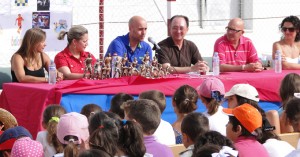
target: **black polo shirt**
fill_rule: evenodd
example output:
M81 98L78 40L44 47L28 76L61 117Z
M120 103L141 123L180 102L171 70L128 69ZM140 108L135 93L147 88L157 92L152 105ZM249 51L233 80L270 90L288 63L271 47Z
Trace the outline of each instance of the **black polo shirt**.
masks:
M187 67L192 65L190 64L195 64L199 61L198 60L202 61L203 60L199 51L196 45L191 41L184 39L182 48L183 49L179 50L178 46L175 45L171 37L169 37L158 43L161 49L161 51L157 51L157 55L158 61L160 64L169 63L172 65L170 66L179 67Z

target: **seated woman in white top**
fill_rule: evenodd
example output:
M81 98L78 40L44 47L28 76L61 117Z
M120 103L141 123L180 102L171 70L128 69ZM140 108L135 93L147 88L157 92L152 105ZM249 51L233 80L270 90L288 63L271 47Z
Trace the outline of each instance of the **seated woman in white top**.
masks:
M275 52L279 49L282 54L282 68L288 70L295 70L300 69L300 64L298 64L299 57L300 51L300 32L299 34L300 26L300 21L298 17L294 16L289 16L284 19L280 25L281 32L283 33L283 36L281 40L274 43L273 46L273 51L272 56L274 60L275 56Z

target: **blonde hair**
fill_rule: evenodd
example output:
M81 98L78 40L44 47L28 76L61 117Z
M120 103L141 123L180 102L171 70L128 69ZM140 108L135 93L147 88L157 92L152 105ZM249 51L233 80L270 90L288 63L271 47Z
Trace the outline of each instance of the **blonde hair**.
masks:
M67 32L65 31L61 31L58 36L59 41L60 40L63 40L65 36L66 34L67 36L68 46L70 43L71 45L71 43L73 39L78 40L80 40L81 39L83 35L88 34L88 30L84 27L80 25L76 25L76 26L71 27L69 31Z
M59 118L60 118L60 116L66 113L66 110L62 107L58 105L50 105L44 110L43 115L43 123L47 125L47 142L54 147L57 153L62 153L64 149L62 144L61 144L57 138L57 134L56 136L57 131L57 127L58 121L52 119L55 119L52 117Z

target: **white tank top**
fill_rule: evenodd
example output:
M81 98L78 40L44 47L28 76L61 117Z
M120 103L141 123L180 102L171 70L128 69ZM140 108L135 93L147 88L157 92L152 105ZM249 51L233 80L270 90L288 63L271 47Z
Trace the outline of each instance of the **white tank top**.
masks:
M289 63L294 63L298 64L298 62L299 58L294 58L286 57L286 61Z

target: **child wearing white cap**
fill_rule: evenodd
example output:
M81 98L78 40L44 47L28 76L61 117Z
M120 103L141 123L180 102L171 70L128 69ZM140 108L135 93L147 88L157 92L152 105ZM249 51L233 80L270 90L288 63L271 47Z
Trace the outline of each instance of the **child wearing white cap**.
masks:
M276 133L275 129L279 127L279 122L271 121L268 120L271 119L269 120L273 119L267 114L265 112L259 105L258 103L259 101L259 95L256 89L256 88L249 84L235 84L226 94L225 92L225 97L228 101L228 107L230 108L234 108L245 103L247 103L251 105L257 109L262 115L263 119L263 129L270 131L272 131Z
M257 109L260 113L262 117L262 131L261 138L256 139L266 148L266 149L269 154L269 156L275 157L279 157L284 156L288 153L293 150L292 146L286 142L285 141L281 141L280 139L274 131L274 129L278 126L274 127L272 122L272 125L271 125L267 116L263 109L259 106L258 101L259 103L259 98L257 90L252 86L248 84L235 84L230 90L230 91L225 94L225 98L229 99L228 100L228 104L229 108L234 108L243 104L246 103L252 106ZM280 149L283 148L285 149Z

